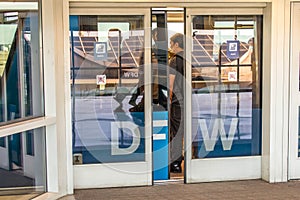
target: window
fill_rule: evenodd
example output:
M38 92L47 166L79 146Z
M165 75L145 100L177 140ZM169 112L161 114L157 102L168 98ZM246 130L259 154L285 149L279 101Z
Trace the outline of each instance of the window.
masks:
M42 67L40 63L40 21L38 9L38 1L34 2L15 2L11 5L15 10L10 12L9 4L0 3L1 10L0 13L0 93L0 120L1 124L18 119L21 120L30 117L44 116L43 99L43 83L41 74L42 70ZM7 6L7 12L5 9Z
M9 177L10 181L0 181L0 196L4 195L8 195L21 194L18 190L26 188L28 189L22 191L22 194L28 194L30 199L46 191L46 168L45 131L45 127L38 128L28 131L26 135L30 134L36 136L31 141L29 149L34 151L31 152L32 156L28 156L24 155L23 149L28 149L28 143L22 142L24 134L20 133L15 134L8 136L8 148L4 149L0 149L0 177ZM32 148L34 145L34 149Z

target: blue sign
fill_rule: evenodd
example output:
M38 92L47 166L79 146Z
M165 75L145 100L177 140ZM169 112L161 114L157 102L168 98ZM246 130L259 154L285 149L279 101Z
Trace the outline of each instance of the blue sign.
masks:
M107 43L105 42L95 42L94 45L94 59L97 60L107 60Z
M73 31L79 31L79 16L75 15L71 15L69 18L70 22L69 21L70 26L70 30Z
M168 142L169 144L168 123L168 115L169 115L167 111L162 111L158 112L153 112L153 179L156 180L167 180L169 175L168 170L169 149Z
M227 57L230 59L238 59L239 57L240 46L240 42L237 40L228 40L227 43Z

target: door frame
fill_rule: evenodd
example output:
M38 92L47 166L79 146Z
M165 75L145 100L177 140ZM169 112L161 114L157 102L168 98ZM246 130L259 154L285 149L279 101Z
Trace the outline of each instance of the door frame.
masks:
M90 188L118 187L125 186L131 186L152 185L152 128L151 85L151 68L145 66L145 93L144 91L145 99L145 107L150 108L151 109L145 109L145 161L137 162L129 162L111 163L95 164L73 165L73 184L75 189ZM74 8L70 5L69 16L72 15L144 15L145 41L145 63L151 63L151 31L149 27L151 27L150 21L151 13L151 9L141 8L100 8L94 7L88 8ZM69 50L65 52L66 58L70 56ZM69 133L69 138L72 138L72 130L70 129ZM64 27L69 33L69 26ZM66 41L69 41L69 38L65 38ZM68 101L71 103L70 96ZM69 95L70 91L68 91ZM69 115L71 115L70 111Z
M288 175L288 179L300 179L300 170L299 172L300 167L299 144L299 119L300 105L299 101L300 97L299 79L300 61L300 48L298 44L300 43L299 33L300 31L299 21L300 13L300 3L292 3L291 6L291 26L290 28L291 32L290 47L291 45L290 58L290 106L289 111L290 109L289 119L290 117L289 124L289 162Z
M259 2L255 1L242 2L238 1L224 0L223 2L213 1L209 3L205 2L196 2L193 0L188 0L184 2L175 2L172 0L167 0L162 3L160 2L132 0L122 1L95 0L87 2L78 0L62 0L64 1L49 2L43 3L43 11L51 18L50 28L47 28L45 19L43 19L45 25L44 29L49 31L44 33L45 38L56 39L53 46L52 41L45 39L46 49L55 56L44 56L45 62L50 66L55 66L56 74L53 78L60 83L64 83L64 87L56 86L57 124L55 128L61 132L58 134L59 142L56 142L54 146L66 153L66 155L59 155L57 159L52 155L53 163L57 163L60 167L55 169L49 165L49 171L57 177L59 173L67 176L60 176L59 183L66 186L66 192L70 194L73 193L73 173L71 135L70 112L69 67L68 20L70 6L86 8L93 8L97 7L106 8L149 8L149 4L156 7L163 6L193 8L214 8L231 8L259 8L263 9L264 17L264 41L263 52L267 52L263 56L263 83L264 87L263 92L263 109L262 113L263 117L262 124L263 131L261 165L261 178L269 182L283 182L287 180L287 149L288 138L287 134L283 135L283 131L287 131L288 123L288 106L283 106L282 109L276 109L276 105L285 105L284 102L288 102L287 84L289 77L288 73L283 69L282 64L288 66L289 62L285 59L289 54L287 46L278 35L284 35L287 31L282 28L278 30L277 26L286 27L287 17L290 6L290 1L263 1ZM58 186L49 173L48 176L50 180L49 191L58 191ZM285 90L276 90L283 81ZM54 137L50 139L54 141L58 138ZM284 6L286 12L281 12ZM55 104L52 105L53 109L55 111ZM68 27L65 30L61 27ZM65 67L61 67L62 62ZM189 126L185 131L189 131ZM286 50L283 54L282 49ZM283 118L275 116L284 116Z

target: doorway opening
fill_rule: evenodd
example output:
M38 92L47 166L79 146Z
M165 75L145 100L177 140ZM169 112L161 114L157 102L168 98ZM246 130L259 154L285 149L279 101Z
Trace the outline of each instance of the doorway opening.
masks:
M154 183L165 181L183 181L184 177L184 164L183 139L184 131L183 118L184 113L183 96L183 84L173 84L176 83L183 82L184 72L184 48L179 47L179 51L174 49L171 45L171 38L181 38L182 46L184 42L185 27L184 18L184 8L152 8L152 19L151 23L152 35L152 49L151 53L152 81L153 123L153 177ZM180 57L179 65L180 69L177 68L179 58L177 58L177 52Z

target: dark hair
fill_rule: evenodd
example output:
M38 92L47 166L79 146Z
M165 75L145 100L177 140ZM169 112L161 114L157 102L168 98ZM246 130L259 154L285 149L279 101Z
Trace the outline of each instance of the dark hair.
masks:
M177 33L173 35L170 39L173 43L178 43L179 47L183 49L184 49L184 35L180 33Z

